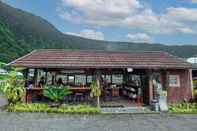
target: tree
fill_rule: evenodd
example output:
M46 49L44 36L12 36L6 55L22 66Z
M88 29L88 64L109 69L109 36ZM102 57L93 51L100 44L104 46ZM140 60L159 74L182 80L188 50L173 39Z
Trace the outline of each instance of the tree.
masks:
M97 80L93 81L90 86L91 90L90 95L92 97L97 97L97 107L100 107L100 99L101 93L100 82L97 78Z
M2 91L6 96L8 100L9 104L12 104L10 103L14 104L20 101L21 101L21 99L24 95L25 91L24 86L24 82L23 80L18 78L17 76L17 72L16 71L12 71L10 74L9 78L4 85L1 85L1 89Z

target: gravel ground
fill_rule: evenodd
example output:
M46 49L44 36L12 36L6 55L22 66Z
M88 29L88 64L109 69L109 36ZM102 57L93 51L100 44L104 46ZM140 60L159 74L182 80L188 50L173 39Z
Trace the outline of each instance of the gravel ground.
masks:
M197 131L197 115L181 115L159 114L148 114L144 115L140 114L136 115L130 115L126 114L118 115L76 115L53 114L37 113L16 113L0 112L0 131Z

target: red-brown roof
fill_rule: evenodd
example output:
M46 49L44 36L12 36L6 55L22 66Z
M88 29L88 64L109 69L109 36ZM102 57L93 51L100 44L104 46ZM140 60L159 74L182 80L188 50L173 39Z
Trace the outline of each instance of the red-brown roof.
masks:
M130 68L151 68L149 69L161 68L165 69L170 68L174 69L191 68L191 65L185 61L181 59L171 55L165 52L127 52L95 51L68 51L61 49L39 49L41 50L36 50L10 63L13 66L19 67L38 68Z

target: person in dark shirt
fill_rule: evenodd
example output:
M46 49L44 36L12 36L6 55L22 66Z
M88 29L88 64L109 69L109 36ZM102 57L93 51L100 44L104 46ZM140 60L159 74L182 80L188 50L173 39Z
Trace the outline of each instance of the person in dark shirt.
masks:
M59 86L63 86L64 84L62 78L59 78L57 82L58 87Z

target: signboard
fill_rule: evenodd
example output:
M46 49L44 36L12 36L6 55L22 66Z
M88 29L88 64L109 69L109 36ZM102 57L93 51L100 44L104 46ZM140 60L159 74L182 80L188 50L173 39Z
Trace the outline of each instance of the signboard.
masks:
M161 111L168 111L167 100L167 91L163 91L160 93L159 100L159 106Z

